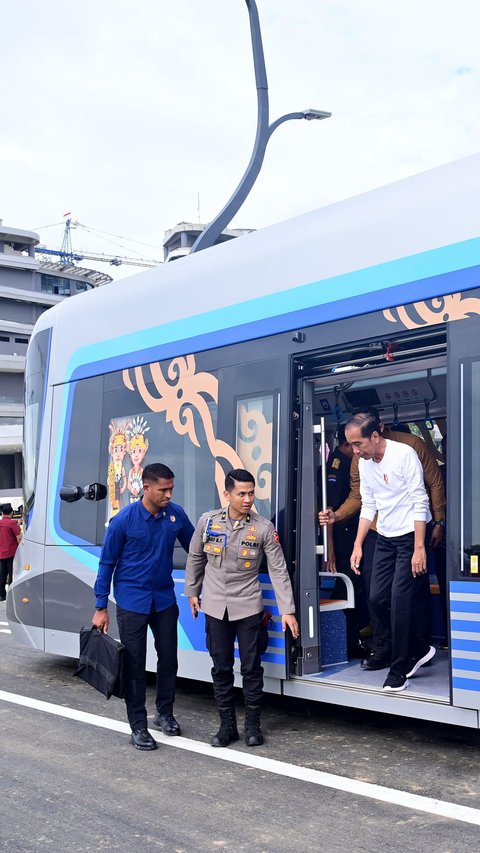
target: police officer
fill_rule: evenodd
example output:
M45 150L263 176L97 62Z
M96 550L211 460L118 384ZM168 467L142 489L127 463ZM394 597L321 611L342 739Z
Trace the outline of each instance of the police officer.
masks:
M291 584L278 535L271 522L252 511L255 497L255 481L252 474L242 469L229 471L225 479L226 508L202 514L192 538L186 569L185 592L189 599L192 615L196 618L201 606L206 619L206 644L213 661L212 676L221 725L219 731L211 740L211 746L223 747L239 739L235 711L234 676L234 642L238 640L246 710L245 725L245 740L249 747L263 744L260 722L263 675L261 656L267 649L268 633L264 618L262 595L258 575L264 554L285 631L287 624L294 638L299 636Z
M348 657L366 658L370 653L370 649L359 639L360 619L359 614L364 595L362 578L351 570L350 559L358 527L359 514L358 512L347 520L338 522L327 528L329 540L328 559L326 563L327 570L333 573L340 572L347 575L353 583L355 596L355 607L346 609L347 647ZM350 472L353 450L346 439L344 426L339 424L337 432L338 446L329 457L327 465L327 506L335 511L344 503L350 492ZM344 586L339 581L338 586Z

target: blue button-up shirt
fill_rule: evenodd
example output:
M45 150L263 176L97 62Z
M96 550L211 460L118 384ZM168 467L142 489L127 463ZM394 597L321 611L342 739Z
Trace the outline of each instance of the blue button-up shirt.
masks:
M172 575L174 546L177 539L187 553L194 528L183 508L171 502L155 516L148 511L140 500L121 510L111 521L107 530L100 557L97 577L94 587L97 607L107 607L112 579L115 598L118 605L125 609L140 613L150 613L153 605L156 611L164 610L176 602Z

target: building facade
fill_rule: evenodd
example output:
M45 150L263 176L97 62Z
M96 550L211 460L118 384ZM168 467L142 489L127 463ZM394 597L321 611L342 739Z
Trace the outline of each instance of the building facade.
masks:
M207 226L199 223L192 223L180 222L172 229L165 231L165 238L163 243L164 255L164 261L169 262L188 255L197 239ZM230 229L226 228L219 236L215 243L218 244L244 235L250 233L256 229Z
M42 261L35 256L35 247L40 241L39 236L33 232L7 227L0 221L0 504L10 501L16 509L22 502L22 461L24 394L24 374L26 350L35 322L44 311L66 298L112 280L110 276L91 270L79 268L69 263Z

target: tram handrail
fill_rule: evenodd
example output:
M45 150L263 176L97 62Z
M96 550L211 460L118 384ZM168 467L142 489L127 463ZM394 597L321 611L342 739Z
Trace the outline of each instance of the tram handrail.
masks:
M340 578L344 583L346 588L347 598L344 600L337 599L329 601L321 601L320 606L320 611L347 609L351 609L355 607L355 597L353 584L350 578L346 574L338 572L334 574L327 571L319 571L319 577L336 578L334 579Z

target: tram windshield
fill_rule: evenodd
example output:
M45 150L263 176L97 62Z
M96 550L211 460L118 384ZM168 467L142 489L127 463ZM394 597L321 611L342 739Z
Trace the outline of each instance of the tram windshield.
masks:
M33 509L35 494L41 432L44 409L50 349L51 329L41 331L32 338L29 345L26 358L25 379L25 409L24 432L24 503L27 527Z

